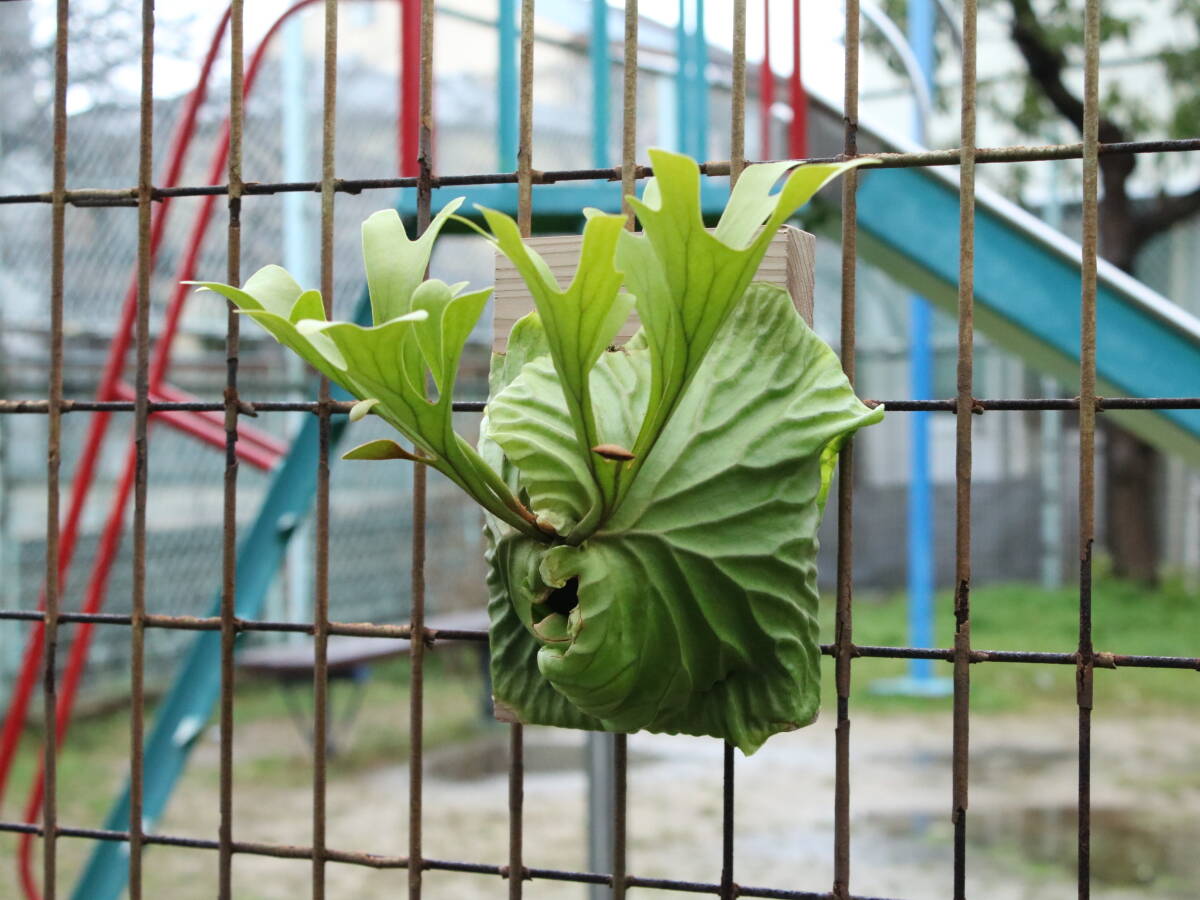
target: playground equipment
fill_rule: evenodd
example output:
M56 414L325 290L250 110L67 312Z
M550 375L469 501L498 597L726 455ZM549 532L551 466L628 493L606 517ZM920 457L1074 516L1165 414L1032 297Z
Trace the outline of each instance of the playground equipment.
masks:
M1034 366L1064 379L1078 368L1078 334L1079 246L982 188L977 191L976 312L979 328ZM862 256L936 304L952 308L957 280L958 196L954 179L929 169L893 169L865 174L858 192ZM1098 362L1101 391L1143 398L1199 393L1200 353L1200 323L1133 279L1102 263L1100 267ZM307 426L290 446L244 426L237 447L240 459L263 469L278 467L257 521L246 533L239 552L237 615L254 617L296 522L307 512L313 493L315 439ZM157 719L146 746L144 806L148 829L161 814L193 740L208 720L219 679L214 634L201 632ZM706 157L704 61L707 52L702 15L679 27L678 134L683 148ZM835 105L805 91L796 63L790 79L791 118L788 157L835 155L840 147L842 118ZM512 171L516 156L516 3L502 0L500 8L499 170ZM402 0L399 140L402 176L416 172L416 3ZM1200 410L1153 409L1122 422L1166 449L1200 461ZM573 224L583 206L616 209L618 193L602 182L535 187L533 205L542 223ZM61 577L65 580L110 413L94 413L63 525ZM0 741L0 797L3 791L40 663L43 630L34 628ZM608 104L608 17L603 0L594 0L592 42L594 158L603 167ZM125 844L100 840L74 896L114 899L125 885ZM121 481L90 578L83 611L96 612L103 603L107 574L118 548L133 464ZM202 76L176 132L163 185L177 185L197 113L228 19L226 14L205 58ZM173 293L151 371L152 398L172 402L187 398L164 382L187 288ZM135 292L130 290L98 395L99 399L129 399L133 392L119 380L132 332ZM60 738L66 732L93 625L83 622L75 630L55 723ZM225 446L220 415L173 410L153 416L215 446ZM198 214L178 280L192 278L200 242L216 199L209 196ZM511 211L515 204L514 184L467 189L468 200ZM249 92L269 42L284 20L316 0L300 0L275 23L250 60L245 80ZM859 139L862 153L912 148L862 126ZM37 896L30 865L31 838L20 843L22 881L27 897ZM767 121L773 113L774 75L764 70L760 102ZM153 247L160 243L170 202L164 199L155 210ZM215 152L209 179L218 184L223 174L227 135ZM124 798L109 815L108 828L124 830L129 818ZM723 186L706 183L705 206L711 210L723 204ZM465 191L459 187L435 190L435 206ZM25 812L28 821L36 821L40 778ZM404 195L398 204L403 215L415 214L414 198ZM793 47L798 50L798 1L793 0Z

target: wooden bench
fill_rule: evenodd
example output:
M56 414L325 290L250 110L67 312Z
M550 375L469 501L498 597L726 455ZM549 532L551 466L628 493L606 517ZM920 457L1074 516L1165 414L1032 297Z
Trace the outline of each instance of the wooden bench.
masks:
M340 716L334 716L331 701L328 751L332 754L336 749L335 733L348 731L361 708L372 664L408 654L412 642L407 638L331 635L327 640L326 661L329 680L347 681L354 688ZM310 636L301 641L260 645L241 650L235 659L238 669L250 676L272 679L280 686L290 715L305 739L312 742L313 723L308 704L297 693L312 684L315 661L315 642ZM426 618L426 629L436 632L487 631L488 617L485 609L453 612ZM478 640L456 640L448 638L434 646L473 647L479 657L484 677L481 705L483 716L488 719L492 717L490 681L488 674L488 642Z

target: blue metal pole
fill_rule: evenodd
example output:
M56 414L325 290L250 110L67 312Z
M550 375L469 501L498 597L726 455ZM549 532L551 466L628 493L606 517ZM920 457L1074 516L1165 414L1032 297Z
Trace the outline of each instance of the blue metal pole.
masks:
M675 76L676 98L676 117L677 149L685 154L691 152L691 142L689 128L690 117L688 108L690 103L689 76L690 43L686 21L687 0L679 0L676 39L677 66Z
M610 114L610 79L611 69L609 53L607 0L592 0L592 30L590 46L590 53L593 83L593 117L592 146L593 166L597 168L608 167L608 141Z
M304 19L296 16L285 25L286 52L282 55L282 148L284 181L303 181L306 176L307 153L310 146L307 133L307 98L309 93L304 46ZM313 285L310 216L311 194L288 192L283 197L283 250L284 266L303 285ZM308 542L309 525L302 524L298 539L289 543L287 554L287 598L283 618L289 621L310 621L312 617L311 571L312 563ZM304 382L306 371L302 362L289 353L285 365L290 381L299 384ZM296 413L297 430L310 417L304 413Z
M910 417L911 466L908 499L908 584L910 645L916 647L933 647L934 542L930 466L930 420L928 412L918 411ZM932 313L929 303L918 294L910 297L911 395L914 400L932 399L933 354L930 337ZM924 78L932 93L934 62L934 8L932 0L909 0L907 7L908 38ZM917 686L927 684L933 680L932 660L910 660L910 674ZM920 110L915 110L913 121L914 137L923 147L927 141L926 124Z
M706 81L706 72L708 57L704 20L705 12L705 0L695 0L695 25L693 30L694 46L693 67L691 84L692 90L692 141L691 156L702 161L708 158L708 133L709 127L708 104L709 97Z
M500 0L498 20L499 60L498 95L498 166L500 171L514 171L517 166L518 142L518 101L519 93L516 49L518 34L517 11L516 0Z

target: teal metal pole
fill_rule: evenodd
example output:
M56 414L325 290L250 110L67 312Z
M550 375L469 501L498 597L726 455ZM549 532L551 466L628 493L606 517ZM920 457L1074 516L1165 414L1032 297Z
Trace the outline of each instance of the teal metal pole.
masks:
M611 69L609 52L607 0L592 0L592 30L590 46L590 56L593 84L593 108L592 155L594 168L608 167L608 139L610 116L610 79Z
M303 181L306 176L307 151L310 146L307 133L307 98L309 93L304 46L304 19L297 15L285 25L286 50L281 59L283 96L282 125L283 180L291 182ZM312 285L315 279L312 269L313 256L309 213L312 195L300 192L290 192L283 195L283 266L303 285ZM307 526L301 526L302 531L289 545L287 554L286 605L282 615L272 616L290 621L312 621L311 579L312 565ZM290 383L303 384L306 371L303 362L290 353L284 362ZM294 413L297 430L312 417L306 413Z
M706 77L708 54L705 30L705 0L695 0L695 21L692 34L694 46L691 83L692 95L692 140L691 155L702 162L708 158L708 139L709 125L708 104L709 98Z
M689 72L690 44L686 20L687 0L679 0L676 44L677 66L675 76L676 98L676 126L677 148L680 152L691 153L691 144L689 128L689 104L690 100L689 81Z
M911 452L908 500L908 601L910 646L933 647L935 561L934 556L933 488L930 469L930 412L916 411L910 419L910 440ZM915 294L910 297L910 394L915 401L932 399L933 383L932 308L925 298ZM932 94L934 61L934 10L932 0L909 0L907 14L908 38L924 79ZM915 693L942 693L942 687L934 677L932 659L913 659L908 666ZM913 114L914 138L924 147L927 140L927 124L919 104Z
M517 166L518 138L518 103L519 93L517 63L517 47L518 29L516 0L500 0L498 29L499 51L498 104L498 167L500 171L514 171Z

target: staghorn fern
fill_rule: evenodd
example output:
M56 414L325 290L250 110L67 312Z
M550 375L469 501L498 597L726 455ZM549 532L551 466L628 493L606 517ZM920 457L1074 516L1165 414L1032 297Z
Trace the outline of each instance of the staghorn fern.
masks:
M803 323L783 289L751 281L776 230L824 184L861 161L824 165L763 164L745 169L714 232L700 218L698 167L685 156L651 150L655 176L633 204L644 231L627 233L623 217L588 210L577 273L565 290L503 213L481 208L491 242L513 261L537 307L513 328L506 353L493 357L489 399L478 448L470 447L451 427L451 402L459 357L490 293L423 279L433 242L462 201L450 203L416 242L409 239L395 211L377 212L363 224L363 248L375 325L325 321L320 295L303 289L278 266L261 269L241 288L205 282L358 400L350 416L379 415L415 446L414 454L392 441L372 441L345 454L350 459L406 459L438 469L487 511L492 677L498 710L523 722L614 731L646 730L720 736L750 754L772 734L811 723L819 705L815 535L840 447L850 434L884 415L858 402L832 351ZM623 348L609 345L635 305L643 327Z

